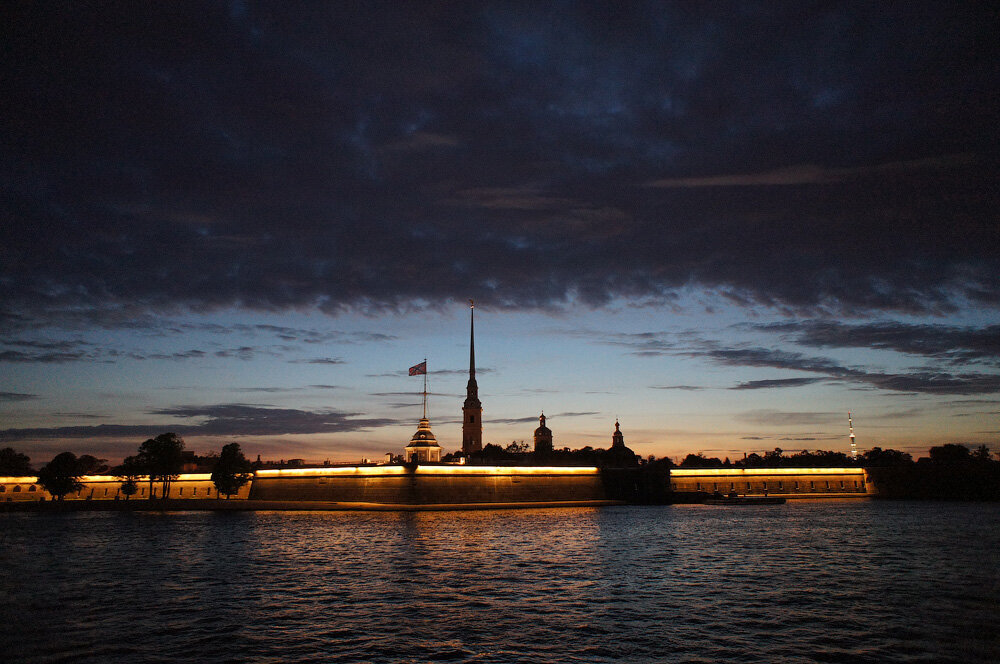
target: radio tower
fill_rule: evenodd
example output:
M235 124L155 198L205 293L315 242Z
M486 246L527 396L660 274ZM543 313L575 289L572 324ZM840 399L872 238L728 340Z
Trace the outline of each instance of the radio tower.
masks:
M857 450L855 433L854 432L851 412L849 411L848 415L849 419L850 442L851 454L852 460L857 461Z

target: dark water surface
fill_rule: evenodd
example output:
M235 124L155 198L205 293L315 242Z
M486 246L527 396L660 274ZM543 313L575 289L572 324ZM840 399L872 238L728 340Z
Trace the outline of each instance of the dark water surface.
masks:
M155 661L268 662L720 662L995 662L1000 651L1000 504L816 502L742 508L693 506L404 513L256 512L0 514L0 660L7 662L151 662Z

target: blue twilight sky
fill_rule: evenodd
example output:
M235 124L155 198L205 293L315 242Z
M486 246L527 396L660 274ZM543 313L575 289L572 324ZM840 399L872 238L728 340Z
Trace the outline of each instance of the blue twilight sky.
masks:
M608 446L617 416L630 446L640 454L738 456L753 450L847 449L847 410L853 411L860 447L896 447L918 455L940 442L996 445L1000 435L1000 224L997 219L1000 64L996 11L986 5L869 6L852 3L404 3L129 3L88 6L14 2L0 8L5 89L0 110L0 441L42 462L63 449L120 459L147 437L172 429L202 453L236 439L254 456L346 461L403 449L419 419L421 381L405 369L428 358L431 424L446 451L458 449L468 361L468 298L476 299L478 374L487 443L529 439L543 409L559 447Z

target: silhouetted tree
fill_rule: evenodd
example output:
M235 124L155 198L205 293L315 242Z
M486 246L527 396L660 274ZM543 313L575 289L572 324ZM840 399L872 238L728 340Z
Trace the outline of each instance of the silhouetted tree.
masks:
M723 468L723 462L717 458L710 458L706 457L701 453L696 454L688 454L682 461L679 466L681 468L690 468L694 469L705 468Z
M80 490L84 487L79 480L82 475L78 458L72 452L64 452L57 455L47 464L38 471L38 483L49 493L58 500L63 501L65 494Z
M145 473L140 460L137 456L130 456L125 458L117 470L117 477L122 480L120 490L127 500L138 491L138 478Z
M522 440L523 441L513 441L507 445L504 451L511 454L520 454L527 453L530 447L529 444Z
M501 459L506 457L505 450L498 445L493 443L489 443L484 446L480 454L485 459Z
M108 471L109 467L106 459L100 459L88 454L84 454L77 458L80 469L82 475L95 475L102 474Z
M238 493L239 489L249 481L252 475L250 462L246 459L238 443L233 442L223 447L217 463L212 473L211 478L218 492L226 495L228 500L232 494Z
M992 459L989 448L984 444L982 444L972 452L972 459L978 463L989 463Z
M775 448L773 451L765 453L764 458L764 462L768 467L779 468L784 464L783 450L780 448Z
M968 463L972 458L969 449L963 445L950 443L942 446L931 447L929 451L930 459L933 463L948 464L961 464Z
M169 496L171 482L179 477L183 464L184 441L174 433L165 433L141 443L137 456L141 466L149 478L151 496L154 482L159 481L162 487L161 497L165 498Z
M27 455L20 453L9 447L0 449L0 476L20 477L27 476L32 476L35 474L30 463L30 459Z
M910 454L892 449L888 449L884 450L879 447L874 447L861 455L861 464L866 467L890 467L908 465L912 464L913 460Z
M759 468L764 466L764 458L753 451L742 459L738 460L733 464L735 467L748 468Z

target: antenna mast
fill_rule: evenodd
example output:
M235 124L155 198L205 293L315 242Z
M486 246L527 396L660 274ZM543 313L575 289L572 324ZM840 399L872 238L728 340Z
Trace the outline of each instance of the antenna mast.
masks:
M850 442L851 454L852 460L857 461L857 452L856 439L853 427L852 415L850 410L848 414L849 420Z

